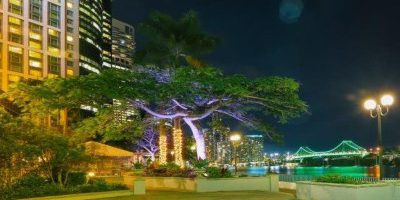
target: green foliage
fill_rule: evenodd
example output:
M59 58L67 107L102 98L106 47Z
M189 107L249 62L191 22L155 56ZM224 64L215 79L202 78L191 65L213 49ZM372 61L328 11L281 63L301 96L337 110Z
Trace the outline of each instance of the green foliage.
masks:
M196 12L190 11L178 20L174 19L170 16L157 12L153 12L144 22L140 24L138 29L140 34L143 34L147 39L143 49L137 51L135 58L136 63L147 64L154 64L159 66L172 67L179 67L183 64L189 63L195 66L204 66L203 62L199 60L200 56L210 52L215 49L220 42L219 39L206 33L201 30L201 27Z
M28 175L22 178L14 185L11 188L4 192L0 199L7 199L26 198L46 196L52 196L79 193L96 192L118 190L124 190L128 189L126 185L120 184L110 184L106 183L104 179L99 179L91 180L86 184L85 182L77 184L82 181L81 174L79 174L80 180L75 181L76 185L71 184L66 187L57 184L53 184L48 182L42 177L34 175Z
M144 165L143 164L139 162L135 162L133 165L134 169L143 169L144 167Z
M84 141L89 138L96 139L100 139L104 142L111 141L127 141L132 142L137 140L141 135L144 129L142 120L139 116L135 116L128 121L120 121L116 120L115 116L114 109L110 108L105 108L96 113L94 117L87 118L76 124L74 138L77 141ZM120 110L125 110L124 108Z
M0 175L3 179L0 179L0 189L7 189L16 183L22 175L35 172L45 174L52 183L57 183L64 186L67 179L68 181L69 171L80 168L79 163L88 159L84 154L84 147L70 142L68 138L63 136L58 132L49 128L40 127L33 124L28 120L23 117L12 117L4 111L0 110Z
M167 164L158 166L152 165L151 165L146 168L145 169L143 175L146 176L165 177L181 177L192 178L196 177L196 175L194 171L190 169L186 169L186 168L183 169L179 166L173 163L169 163Z
M86 179L87 174L84 172L70 172L68 178L68 180L66 182L66 186L76 186L80 185L85 184L87 180Z
M208 167L206 170L207 177L210 178L229 178L233 177L231 172L228 169L224 168L212 167Z
M265 77L252 79L237 75L229 76L224 75L220 70L210 67L199 68L188 66L174 69L171 73L170 81L164 82L159 82L156 77L144 72L130 71L123 71L107 70L100 74L93 74L65 79L54 79L45 81L43 85L37 85L31 86L25 83L21 83L6 96L15 100L17 104L29 110L33 108L37 109L42 105L54 109L75 109L83 105L93 106L100 110L95 117L84 120L76 126L75 132L82 133L84 139L99 136L104 140L135 140L143 128L142 119L138 117L128 123L120 123L113 121L114 113L110 107L104 106L111 99L117 99L127 106L126 100L140 100L157 108L163 108L174 99L183 104L190 106L190 115L197 116L202 114L206 111L214 112L218 109L227 110L231 112L220 114L230 118L235 113L241 113L247 126L265 133L270 139L280 142L282 138L279 132L270 124L256 119L265 119L269 116L276 118L280 123L285 123L290 119L297 117L308 110L308 106L299 98L299 84L291 78L279 77ZM216 99L216 103L201 106L197 105L198 98L207 100ZM249 113L255 116L248 118ZM56 85L51 88L51 84Z
M209 165L209 161L205 159L195 159L191 161L195 169L204 169Z
M364 184L368 184L369 182L364 181L355 179L354 177L345 176L337 175L323 175L325 176L320 176L315 179L316 182L334 183L343 184L357 184L355 185Z

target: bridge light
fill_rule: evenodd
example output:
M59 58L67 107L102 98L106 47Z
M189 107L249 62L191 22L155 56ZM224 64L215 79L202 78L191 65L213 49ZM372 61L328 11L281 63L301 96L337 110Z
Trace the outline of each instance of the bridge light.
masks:
M368 110L374 110L376 108L377 104L375 100L371 99L367 100L366 100L364 104L364 108Z
M380 100L382 105L385 106L391 106L393 104L394 100L393 96L389 95L386 95L382 96Z

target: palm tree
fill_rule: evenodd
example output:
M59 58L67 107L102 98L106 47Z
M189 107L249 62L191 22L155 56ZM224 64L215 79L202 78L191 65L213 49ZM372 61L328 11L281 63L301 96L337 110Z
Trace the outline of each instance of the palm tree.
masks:
M168 67L175 68L189 64L193 66L203 66L204 64L200 59L201 56L214 50L221 41L216 37L212 36L201 30L200 23L196 13L194 11L190 11L177 20L168 15L157 12L150 14L149 18L139 25L139 32L143 34L146 38L144 48L136 53L135 58L135 62L141 64L151 64L163 67Z

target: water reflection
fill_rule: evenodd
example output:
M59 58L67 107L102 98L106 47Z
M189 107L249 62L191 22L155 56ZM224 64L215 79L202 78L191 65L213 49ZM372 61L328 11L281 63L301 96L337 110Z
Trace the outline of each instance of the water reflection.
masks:
M272 167L265 166L263 167L255 166L253 167L249 167L245 169L246 173L250 176L258 176L267 174L268 172L273 173L292 175L313 175L317 176L329 174L341 174L339 175L358 177L362 176L367 177L365 176L372 177L379 177L379 166L369 167L352 166L344 167L300 167L290 168L279 166L270 166ZM392 167L388 166L384 168L384 173L386 178L400 178L400 167Z

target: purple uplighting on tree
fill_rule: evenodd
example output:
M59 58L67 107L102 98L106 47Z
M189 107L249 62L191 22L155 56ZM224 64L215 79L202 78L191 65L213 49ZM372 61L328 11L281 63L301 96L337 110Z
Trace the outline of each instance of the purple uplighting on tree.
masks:
M144 131L144 133L142 137L137 143L137 145L147 151L151 156L151 160L154 161L155 161L155 155L159 148L157 144L157 140L158 134L153 128L148 128L148 129Z
M298 83L291 79L277 77L263 78L252 80L239 76L225 76L219 71L212 68L185 68L185 67L172 70L165 70L154 68L149 69L141 68L142 72L151 77L156 86L154 90L149 90L150 99L138 99L126 98L131 105L144 111L157 119L173 120L179 118L190 128L196 142L197 154L197 159L206 159L205 144L204 134L201 127L201 121L215 113L219 113L225 116L239 121L244 125L254 130L258 130L265 133L272 140L276 140L279 135L272 126L266 123L252 117L251 112L261 112L265 115L270 115L278 119L284 124L288 119L296 117L301 113L307 109L307 105L298 97Z

